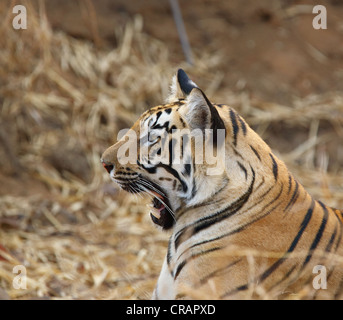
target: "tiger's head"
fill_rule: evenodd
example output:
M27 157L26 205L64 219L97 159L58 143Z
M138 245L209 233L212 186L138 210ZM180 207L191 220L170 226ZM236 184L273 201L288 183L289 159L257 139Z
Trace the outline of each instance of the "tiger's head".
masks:
M153 222L165 229L171 229L177 220L180 212L201 204L213 196L221 187L225 178L225 138L226 132L224 123L217 110L211 103L200 88L192 81L188 77L183 70L179 69L173 80L171 87L171 92L166 104L154 107L143 113L130 130L126 131L118 142L110 147L103 153L101 161L111 178L123 189L131 193L144 193L152 197L150 214Z

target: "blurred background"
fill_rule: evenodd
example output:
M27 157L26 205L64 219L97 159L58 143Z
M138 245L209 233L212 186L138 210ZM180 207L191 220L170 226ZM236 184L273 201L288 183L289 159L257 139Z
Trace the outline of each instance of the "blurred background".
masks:
M169 0L83 0L15 1L3 0L0 4L0 299L149 299L157 279L166 250L168 235L159 231L153 226L143 199L128 195L111 182L100 162L101 153L116 140L117 130L130 127L143 111L164 101L168 93L171 78L178 68L183 68L213 102L229 104L234 107L286 163L295 176L315 198L337 208L343 208L343 2L339 0L321 0L327 11L327 30L317 30L312 27L314 1L298 0L227 1L193 0L178 0L192 53L193 64L186 63ZM17 4L24 5L27 11L27 30L13 29L13 7ZM17 265L24 265L26 272L26 288L16 289L13 282L18 274L12 270Z

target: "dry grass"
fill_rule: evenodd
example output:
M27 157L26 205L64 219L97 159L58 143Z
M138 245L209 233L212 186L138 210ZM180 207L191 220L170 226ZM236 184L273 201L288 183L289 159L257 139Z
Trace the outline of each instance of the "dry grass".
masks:
M299 179L314 196L333 206L343 207L343 95L314 96L294 101L294 106L288 107L255 100L244 94L235 95L219 87L223 74L220 68L222 57L203 53L197 57L194 67L174 65L169 61L168 49L166 45L142 33L142 21L139 16L123 28L116 30L119 46L111 50L98 50L90 43L73 39L63 33L51 31L44 12L44 2L40 2L39 12L35 12L30 3L26 2L31 26L26 30L17 31L12 28L10 12L4 2L0 6L0 104L0 162L2 173L13 175L22 189L28 189L25 196L18 196L14 189L0 194L0 298L27 299L41 297L71 299L148 299L153 289L165 254L168 236L155 229L150 222L142 199L128 196L109 181L99 161L101 153L114 142L118 129L130 126L140 113L149 106L161 103L167 95L170 78L178 67L183 67L192 75L203 80L208 95L236 107L261 135L273 141L270 133L277 127L279 136L283 135L282 128L293 129L295 135L299 126L309 134L288 154L279 149L280 155ZM12 282L14 278L13 267L19 264L27 268L27 289L14 289ZM326 146L329 142L336 146L332 159ZM40 186L35 193L28 181L37 182ZM320 130L324 122L326 131ZM7 190L5 185L0 190Z

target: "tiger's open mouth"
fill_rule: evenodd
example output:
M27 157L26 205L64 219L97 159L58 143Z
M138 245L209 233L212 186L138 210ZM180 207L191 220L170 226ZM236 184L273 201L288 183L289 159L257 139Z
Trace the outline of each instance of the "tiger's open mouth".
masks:
M156 224L160 226L164 229L169 229L173 226L174 222L173 216L172 215L168 198L162 196L151 190L155 195L150 206L151 206L150 216L151 216L152 221Z
M156 224L160 226L165 230L169 229L173 226L175 221L169 200L164 191L156 184L140 177L137 180L124 183L125 182L116 180L116 181L121 187L121 188L130 193L138 193L143 192L147 193L153 197L152 201L150 205L150 214L152 221Z

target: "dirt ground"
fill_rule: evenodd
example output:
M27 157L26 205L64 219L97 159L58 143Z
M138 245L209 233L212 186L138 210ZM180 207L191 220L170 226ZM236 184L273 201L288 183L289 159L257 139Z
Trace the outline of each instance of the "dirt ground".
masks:
M343 20L343 3L339 1L321 1L327 10L327 30L317 30L311 25L316 14L312 13L314 2L310 0L290 1L275 0L249 1L231 1L192 0L188 1L179 1L191 47L196 56L214 53L223 55L220 67L223 73L223 79L220 88L229 88L237 92L244 91L260 97L268 101L274 101L284 104L290 103L292 96L304 96L315 93L321 94L330 91L343 90ZM50 22L54 28L61 29L78 38L92 40L98 45L117 46L114 30L122 26L135 15L141 15L144 23L143 31L166 44L169 48L171 61L176 64L184 59L169 1L149 0L145 1L101 0L94 2L94 15L86 15L88 1L67 1L51 0L46 3ZM97 17L93 24L89 21L93 16Z
M260 1L188 0L179 2L195 62L191 67L185 61L169 2L165 0L106 0L88 1L51 0L22 2L38 15L45 10L51 30L38 35L41 25L29 18L27 36L23 30L19 36L5 24L13 16L9 10L17 1L4 1L1 13L3 17L0 64L0 200L0 297L16 299L49 298L84 299L149 299L165 253L167 236L154 229L145 210L136 199L125 195L111 184L98 161L103 150L112 143L119 128L128 127L145 108L161 102L173 72L180 66L186 68L193 79L215 102L232 104L284 160L299 179L315 196L334 206L343 207L343 2L336 0L320 1L327 8L327 30L317 30L312 27L314 1L264 0ZM29 290L13 290L11 267L20 262L28 267ZM50 99L37 101L49 92L54 96ZM57 55L68 55L76 59L64 60ZM109 103L115 105L115 114L111 114ZM131 47L127 54L124 47L128 42ZM15 40L6 43L9 34ZM33 27L38 33L30 35ZM18 44L23 43L23 54ZM150 78L159 73L155 81ZM44 66L39 70L40 60Z

